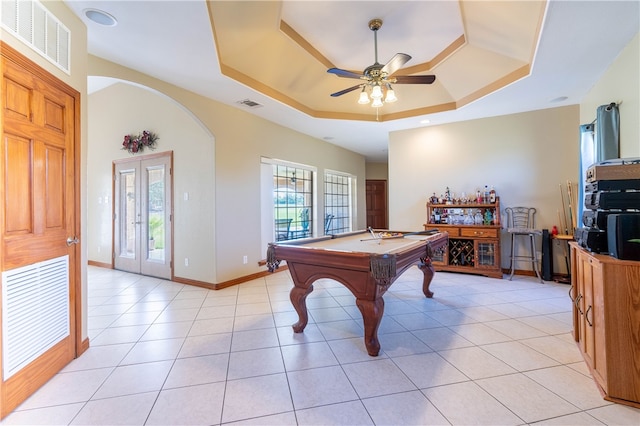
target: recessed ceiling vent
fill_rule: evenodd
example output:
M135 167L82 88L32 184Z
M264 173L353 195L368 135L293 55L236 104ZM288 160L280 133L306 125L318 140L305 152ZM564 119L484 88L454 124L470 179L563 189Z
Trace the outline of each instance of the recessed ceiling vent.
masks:
M258 108L264 106L262 105L249 99L244 99L246 100L237 101L238 104L246 106L250 108Z
M70 49L71 35L69 30L47 9L38 0L2 0L0 6L1 25L35 51L68 74L70 74Z

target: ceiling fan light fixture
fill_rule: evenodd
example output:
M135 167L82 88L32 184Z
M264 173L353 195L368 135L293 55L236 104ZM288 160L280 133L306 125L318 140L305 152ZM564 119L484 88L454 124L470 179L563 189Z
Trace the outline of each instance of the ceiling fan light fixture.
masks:
M387 103L392 103L396 101L397 101L397 96L396 98L395 91L392 89L391 85L388 85L384 102Z
M383 103L381 98L377 98L375 99L374 99L371 105L371 106L375 108L379 108L383 106Z
M398 84L432 84L435 80L435 75L420 75L416 76L412 75L394 76L395 72L402 68L405 63L411 59L410 55L403 53L397 53L385 65L378 63L378 53L377 32L382 25L382 20L377 18L369 21L369 28L374 34L374 44L375 62L364 70L361 74L351 71L333 67L328 69L327 72L342 78L365 80L365 82L331 94L330 96L335 97L341 96L361 88L361 92L358 99L358 104L367 104L371 102L371 106L375 108L380 108L386 103L396 102L398 99L394 91L391 86L391 83Z
M373 85L371 93L371 98L375 100L379 100L382 99L383 95L381 86L378 84L374 84L376 85Z
M359 97L358 103L361 104L368 104L370 101L369 97L365 89L365 87L363 87Z

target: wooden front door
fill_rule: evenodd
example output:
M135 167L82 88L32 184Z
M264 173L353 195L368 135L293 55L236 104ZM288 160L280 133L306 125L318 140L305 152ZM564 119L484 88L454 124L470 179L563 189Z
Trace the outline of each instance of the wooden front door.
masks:
M366 180L366 208L367 226L376 229L385 229L388 227L387 214L387 180Z
M80 348L79 323L80 299L79 198L79 116L80 94L19 54L5 44L0 44L2 77L2 130L0 172L0 217L2 289L2 380L0 384L0 416L4 417L73 359Z

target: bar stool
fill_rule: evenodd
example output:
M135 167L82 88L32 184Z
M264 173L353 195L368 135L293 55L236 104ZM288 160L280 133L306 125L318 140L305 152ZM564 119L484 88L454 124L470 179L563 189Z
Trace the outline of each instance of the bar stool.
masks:
M526 207L509 207L505 209L507 216L507 231L511 236L511 260L509 281L511 280L514 274L516 262L520 260L530 261L537 277L543 282L538 266L538 261L535 240L536 235L542 235L541 231L535 229L535 221L534 217L536 212L536 208ZM524 237L528 239L529 243L529 253L517 254L516 247L517 237Z

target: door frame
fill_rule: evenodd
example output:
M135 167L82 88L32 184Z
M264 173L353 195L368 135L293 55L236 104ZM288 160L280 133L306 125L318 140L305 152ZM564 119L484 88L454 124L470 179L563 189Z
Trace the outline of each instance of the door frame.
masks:
M118 190L116 182L117 166L128 163L141 163L148 160L166 158L169 165L168 175L169 197L164 201L170 205L167 211L169 218L166 228L169 242L170 252L168 260L169 266L169 278L159 277L160 278L173 280L175 276L173 264L174 252L173 211L174 207L173 190L173 150L163 152L113 160L112 165L112 202L112 239L111 243L112 249L111 264L111 268L115 270L116 256L116 220L120 220L116 207L120 204L117 198L118 194ZM139 274L144 275L141 268Z
M74 340L75 353L74 358L78 357L89 348L89 337L83 340L82 336L83 332L82 325L83 314L82 271L82 258L81 178L82 173L81 164L81 93L58 78L54 75L25 56L20 52L6 43L0 40L0 53L3 61L11 61L45 83L64 93L73 99L74 116L73 121L73 146L74 154L73 163L75 171L72 183L73 184L74 236L78 242L71 247L73 259L70 258L69 279L70 303L74 303L69 312L71 317L70 324L72 328L70 335ZM0 418L8 414L8 410L14 410L10 403L5 406L8 401L4 401L4 391L1 403ZM4 134L4 124L0 119L1 130ZM20 396L28 397L27 390ZM0 368L3 361L0 357ZM3 263L0 269L4 269ZM1 199L0 203L5 203ZM1 259L5 255L0 255Z

